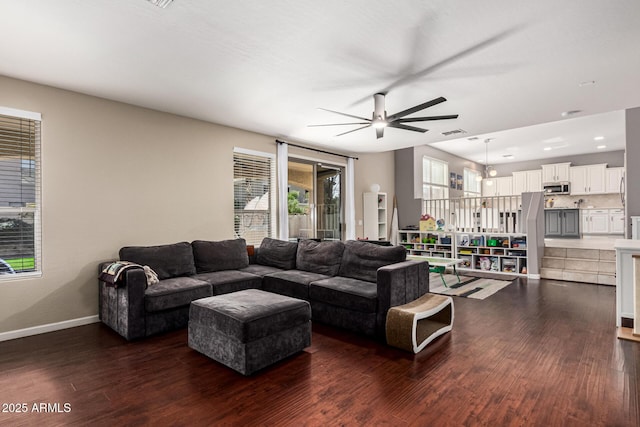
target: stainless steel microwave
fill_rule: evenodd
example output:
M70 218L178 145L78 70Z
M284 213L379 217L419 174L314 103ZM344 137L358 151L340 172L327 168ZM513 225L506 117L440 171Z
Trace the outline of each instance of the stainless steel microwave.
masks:
M544 184L543 188L545 194L559 194L557 195L566 194L570 194L570 182L561 182L559 183L554 183Z

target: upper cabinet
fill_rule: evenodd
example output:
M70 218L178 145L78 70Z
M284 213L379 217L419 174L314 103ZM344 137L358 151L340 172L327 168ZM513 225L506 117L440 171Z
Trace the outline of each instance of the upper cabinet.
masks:
M556 183L570 180L570 162L565 163L559 163L555 164L541 165L542 169L542 183Z
M610 168L606 168L605 177L605 193L619 193L621 190L621 185L622 179L624 175L624 167L614 167Z
M606 164L596 164L598 165L576 166L570 168L570 181L571 185L570 190L572 195L601 194L606 192L605 188Z
M529 171L521 171L513 172L513 194L518 195L524 192L535 192L542 191L542 170L531 170Z
M508 196L520 193L514 193L513 182L513 177L497 177L493 178L483 179L482 184L482 194L484 197L501 196Z

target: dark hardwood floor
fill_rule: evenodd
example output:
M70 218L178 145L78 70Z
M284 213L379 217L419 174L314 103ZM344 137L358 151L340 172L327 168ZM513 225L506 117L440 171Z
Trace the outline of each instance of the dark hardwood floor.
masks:
M639 394L640 344L616 339L615 318L615 288L555 281L521 280L483 301L455 298L455 319L453 331L438 339L416 356L328 326L314 324L313 345L303 352L247 378L186 347L186 329L130 344L106 327L96 324L0 343L0 402L7 411L10 405L26 403L27 413L0 412L0 426L90 425L94 426L151 425L220 425L323 426L327 425L496 426L640 426ZM34 412L33 404L49 403L48 412Z

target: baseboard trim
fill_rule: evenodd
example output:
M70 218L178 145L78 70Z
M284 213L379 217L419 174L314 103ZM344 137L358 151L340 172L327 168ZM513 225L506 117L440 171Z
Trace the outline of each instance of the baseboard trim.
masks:
M542 279L541 278L540 274L530 274L529 273L528 278L536 280Z
M11 331L0 333L0 342L15 339L61 330L99 322L99 315L94 315L81 318L72 319L60 322L47 324Z

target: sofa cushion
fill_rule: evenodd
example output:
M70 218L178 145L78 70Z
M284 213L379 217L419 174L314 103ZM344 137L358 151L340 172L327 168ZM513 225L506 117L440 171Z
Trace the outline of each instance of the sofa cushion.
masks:
M224 271L219 271L197 274L193 278L204 281L212 285L212 291L213 295L217 295L229 293L247 289L259 289L262 284L262 280L261 276L238 270L222 270Z
M296 269L330 276L334 276L338 273L344 249L344 244L340 241L328 241L318 242L311 240L301 240L298 244L296 259Z
M263 278L263 290L279 294L309 300L309 294L308 287L311 282L328 278L329 276L311 272L295 270L288 270L266 275Z
M284 270L270 266L258 264L251 264L247 267L239 270L245 272L257 275L262 277L268 274L276 273Z
M291 242L265 237L257 250L256 259L257 264L274 267L285 270L296 269L296 264L297 242Z
M372 282L338 276L312 282L309 284L309 296L310 300L323 302L357 311L371 313L377 311L377 285Z
M194 275L196 272L191 244L187 242L182 242L173 244L154 246L132 246L120 248L119 255L121 260L133 262L142 265L146 265L156 272L160 281L168 278Z
M406 260L406 249L402 246L382 246L363 241L350 240L344 243L344 252L338 275L342 276L372 282L376 282L378 268Z
M189 277L177 277L163 280L149 287L145 291L145 309L149 312L155 312L189 305L191 301L202 298L212 296L212 287L209 283Z
M225 270L233 270L243 268L249 266L249 261L245 239L234 239L218 241L209 241L197 240L192 242L193 252L196 268L198 273L202 273Z

